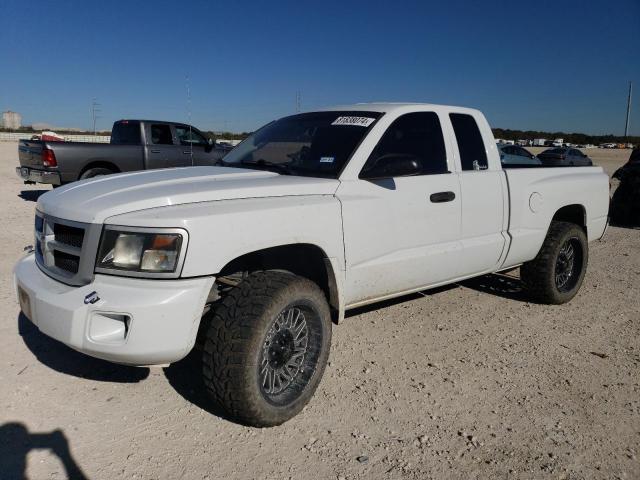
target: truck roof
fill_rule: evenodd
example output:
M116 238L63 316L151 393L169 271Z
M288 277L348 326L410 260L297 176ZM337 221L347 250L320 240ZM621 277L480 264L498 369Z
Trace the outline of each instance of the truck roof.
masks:
M320 111L346 110L357 111L367 111L388 113L398 111L410 111L414 109L422 109L427 108L435 110L454 110L459 112L474 113L480 113L478 110L464 107L425 103L395 102L375 102L371 103L361 103L340 105L317 109Z
M160 120L138 119L120 119L115 122L115 123L122 122L140 122L144 123L165 124L185 125L189 125L184 122L168 121L164 120Z

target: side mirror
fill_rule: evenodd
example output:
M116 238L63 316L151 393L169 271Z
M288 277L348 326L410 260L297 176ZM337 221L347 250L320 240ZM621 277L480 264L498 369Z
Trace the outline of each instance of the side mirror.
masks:
M211 145L215 144L214 143L213 139L209 138L208 140L208 144Z
M372 167L363 172L360 176L360 178L369 180L382 179L397 177L418 175L422 173L423 168L419 159L411 155L403 155L389 154L378 158Z

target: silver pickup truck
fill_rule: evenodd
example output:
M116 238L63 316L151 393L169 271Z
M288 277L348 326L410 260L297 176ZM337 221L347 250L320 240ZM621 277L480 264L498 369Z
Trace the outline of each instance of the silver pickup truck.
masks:
M121 120L114 123L110 143L106 144L86 142L64 142L33 140L22 140L19 145L19 155L20 167L15 168L17 173L26 183L42 183L56 186L82 179L122 172L173 167L214 165L232 148L216 144L193 126L172 122L141 120Z

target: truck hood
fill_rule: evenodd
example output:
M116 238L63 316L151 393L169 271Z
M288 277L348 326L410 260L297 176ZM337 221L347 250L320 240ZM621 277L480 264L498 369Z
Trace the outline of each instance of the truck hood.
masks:
M309 195L333 195L339 184L339 180L283 175L267 171L222 167L188 167L145 171L111 175L77 182L50 191L39 198L37 208L40 212L59 218L88 223L103 223L107 217L157 207L222 200Z

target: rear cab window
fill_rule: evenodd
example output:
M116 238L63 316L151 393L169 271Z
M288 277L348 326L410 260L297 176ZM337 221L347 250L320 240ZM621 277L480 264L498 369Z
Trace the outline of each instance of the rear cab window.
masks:
M112 130L110 143L116 145L141 145L141 129L140 122L134 121L122 120L114 123Z
M454 131L458 146L460 156L462 171L488 170L488 163L485 146L478 126L473 116L468 114L454 113L450 113L449 115Z

